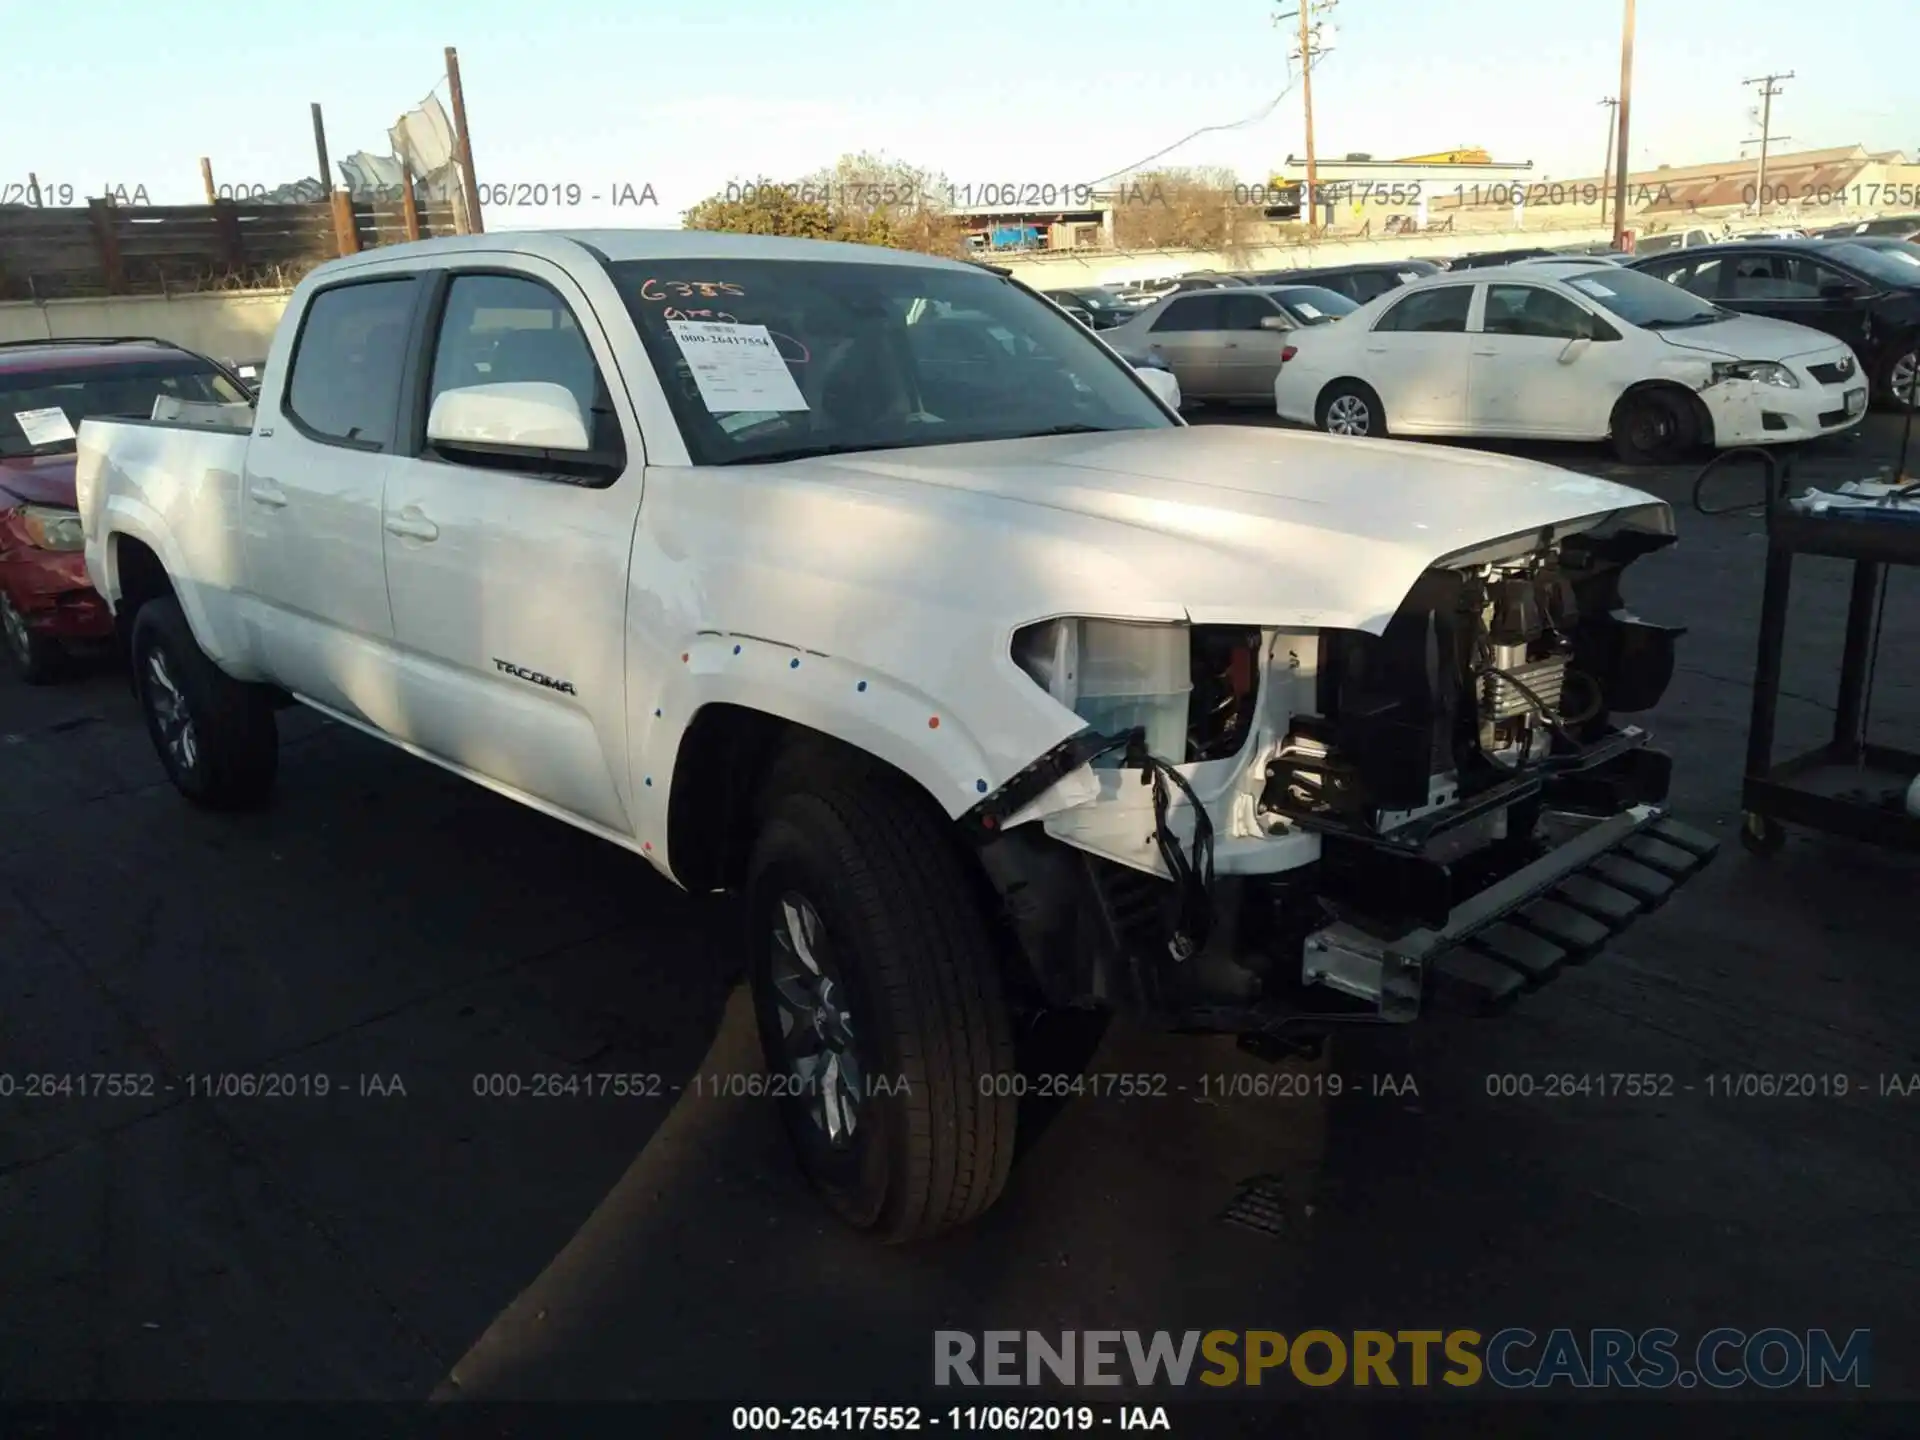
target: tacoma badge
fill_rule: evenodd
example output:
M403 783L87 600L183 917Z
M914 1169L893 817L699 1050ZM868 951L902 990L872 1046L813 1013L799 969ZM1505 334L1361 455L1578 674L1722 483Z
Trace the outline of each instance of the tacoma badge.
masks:
M496 657L493 662L499 670L522 680L570 695L577 694L574 685L568 681L553 678L541 673L524 668Z

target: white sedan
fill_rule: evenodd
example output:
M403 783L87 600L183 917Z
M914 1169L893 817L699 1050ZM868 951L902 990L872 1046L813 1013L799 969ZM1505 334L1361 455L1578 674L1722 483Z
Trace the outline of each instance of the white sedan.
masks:
M1802 440L1855 427L1866 414L1868 385L1848 346L1806 326L1736 314L1632 269L1540 264L1431 276L1386 293L1336 324L1291 335L1274 388L1278 416L1338 435L1465 436L1611 441L1628 463L1669 463L1701 443L1721 448Z

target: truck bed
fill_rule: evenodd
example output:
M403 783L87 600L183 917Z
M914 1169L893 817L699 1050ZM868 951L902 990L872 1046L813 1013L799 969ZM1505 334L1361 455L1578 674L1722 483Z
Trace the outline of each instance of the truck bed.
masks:
M251 429L195 417L160 420L83 420L77 436L76 494L85 533L87 568L96 588L117 609L120 596L119 553L103 544L109 510L113 529L151 549L164 564L201 645L216 658L242 655L246 647L234 605L206 605L209 593L243 589L241 488Z

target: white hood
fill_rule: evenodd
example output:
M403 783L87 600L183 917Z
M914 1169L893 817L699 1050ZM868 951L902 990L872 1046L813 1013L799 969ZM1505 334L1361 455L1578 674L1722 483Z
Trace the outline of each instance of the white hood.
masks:
M969 600L1017 622L1060 613L1185 617L1195 622L1382 630L1421 572L1436 561L1492 542L1653 506L1637 523L1670 534L1671 515L1654 496L1550 466L1481 452L1239 427L1184 427L899 450L799 462L780 468L804 489L808 482L939 517L954 559L981 587Z
M1669 345L1738 360L1780 361L1843 351L1848 349L1842 342L1822 332L1791 322L1754 316L1740 315L1709 325L1653 332Z

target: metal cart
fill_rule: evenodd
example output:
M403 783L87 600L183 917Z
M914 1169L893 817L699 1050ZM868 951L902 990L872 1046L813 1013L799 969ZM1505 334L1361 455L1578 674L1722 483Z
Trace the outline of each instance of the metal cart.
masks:
M1920 523L1911 517L1866 518L1861 512L1816 514L1796 512L1770 483L1767 507L1768 549L1743 798L1742 843L1752 852L1771 855L1784 844L1783 822L1899 848L1920 849L1920 819L1906 813L1903 797L1920 768L1920 754L1866 742L1866 731L1889 566L1920 566ZM1854 561L1832 741L1777 765L1772 759L1793 565L1798 555L1830 556Z

